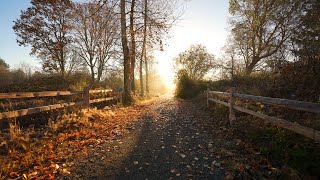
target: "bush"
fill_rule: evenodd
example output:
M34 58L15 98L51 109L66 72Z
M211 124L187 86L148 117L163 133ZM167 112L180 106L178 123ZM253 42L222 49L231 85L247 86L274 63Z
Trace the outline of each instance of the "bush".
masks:
M205 81L199 81L193 80L189 77L185 71L181 70L177 73L175 96L179 98L185 99L192 98L199 94L200 92L205 90L207 86Z
M246 94L256 95L261 96L276 97L278 96L274 93L274 80L270 74L264 73L255 73L257 74L253 74L250 76L235 76L233 82L230 80L222 80L210 82L209 85L210 90L217 91L221 91L225 92L232 87L236 87L236 92Z

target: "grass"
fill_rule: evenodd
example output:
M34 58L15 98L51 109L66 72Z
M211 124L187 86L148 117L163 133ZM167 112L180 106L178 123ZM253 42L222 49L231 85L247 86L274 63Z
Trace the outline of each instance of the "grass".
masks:
M320 161L319 144L316 143L299 135L297 135L282 129L274 127L267 127L258 132L251 133L247 136L252 142L260 147L261 153L269 159L273 160L277 165L285 164L302 174L306 174L312 176L320 177Z

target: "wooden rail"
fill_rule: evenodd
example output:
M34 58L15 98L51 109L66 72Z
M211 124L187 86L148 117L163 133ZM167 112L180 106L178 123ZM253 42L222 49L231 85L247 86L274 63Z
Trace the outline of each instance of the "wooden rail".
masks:
M104 90L92 90L88 91L90 92L90 94L102 93L106 93L111 92L113 91L111 89L108 89Z
M95 103L109 101L117 99L119 99L122 104L122 98L121 93L112 97L98 99L94 99L90 100L90 94L105 93L114 92L110 89L100 90L90 90L89 87L85 87L83 91L54 91L36 92L32 92L10 93L0 93L0 99L18 99L27 98L48 97L63 96L70 95L74 95L83 94L83 100L79 102L70 102L57 104L31 108L16 110L17 111L0 112L0 120L3 119L10 118L19 117L31 114L34 114L51 110L64 108L77 105L81 105L85 107L89 107L91 103Z
M43 92L26 92L8 93L0 93L0 99L13 99L28 98L45 97L63 96L68 95L72 95L83 94L83 91L45 91Z
M311 112L317 113L320 113L320 104L316 103L307 102L292 100L276 98L271 98L267 97L257 96L243 94L235 93L234 96L239 98L242 99L254 101L272 105L276 105L292 109Z
M84 103L82 102L76 102L78 103L72 102L68 102L70 103L64 103L51 105L38 107L31 108L18 110L16 111L12 111L0 113L0 119L8 118L19 117L31 114L34 114L47 111L64 108L66 107L78 105L82 105Z
M210 101L221 104L225 106L229 107L229 120L231 125L235 118L235 114L233 110L239 111L261 118L267 122L289 130L309 138L316 141L320 141L320 131L294 123L278 118L269 116L262 113L257 112L238 106L234 105L235 100L236 98L258 102L273 105L284 107L292 109L310 112L316 113L320 113L320 104L316 103L307 102L292 100L266 97L249 95L236 93L234 91L233 87L230 92L231 93L226 92L210 91L208 88L207 93L207 105ZM229 103L212 98L210 95L225 96L229 97Z
M230 94L231 93L225 92L214 91L210 91L207 93L217 95L224 96L228 97Z
M110 98L105 98L90 100L89 102L90 104L95 103L107 101L114 100L114 97L108 97Z

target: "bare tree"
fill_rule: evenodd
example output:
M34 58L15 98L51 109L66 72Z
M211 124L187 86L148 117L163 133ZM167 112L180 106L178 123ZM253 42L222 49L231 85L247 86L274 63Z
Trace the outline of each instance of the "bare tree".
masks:
M292 31L295 27L298 13L301 3L299 0L293 0L295 1L287 0L282 1L274 0L258 0L254 1L248 0L230 0L229 12L233 15L230 22L233 28L232 32L240 53L245 61L245 71L249 76L259 62L271 56L279 51L292 34Z
M26 10L21 12L20 19L16 20L14 23L13 29L18 37L17 42L21 45L26 46L30 45L32 49L31 50L31 54L36 56L43 60L43 65L44 69L53 70L59 73L64 77L65 75L65 70L69 53L69 46L71 42L71 38L70 33L71 32L70 19L72 14L72 10L73 4L70 0L54 0L48 1L36 0L32 0L30 5L33 5Z
M147 27L148 9L148 0L144 0L144 9L143 32L143 39L142 50L140 62L140 94L141 97L144 97L144 93L143 76L143 60L147 61L146 60L146 51L147 31Z
M135 36L136 33L134 28L135 24L135 12L136 0L131 0L130 18L130 28L131 46L130 50L131 66L131 89L134 93L135 89L135 72L136 54L136 40Z
M121 22L121 40L122 44L123 56L124 62L123 60L124 72L124 101L125 103L129 103L132 101L131 92L130 86L131 86L130 72L131 68L131 62L129 49L128 44L127 32L126 12L126 1L124 0L120 0L120 4Z
M74 24L74 47L80 58L84 60L89 68L91 73L91 83L94 83L95 81L100 82L102 74L108 60L112 57L114 45L117 40L118 36L117 27L117 23L118 19L114 10L115 2L109 1L96 13L97 6L97 2L87 3L80 3L76 5Z

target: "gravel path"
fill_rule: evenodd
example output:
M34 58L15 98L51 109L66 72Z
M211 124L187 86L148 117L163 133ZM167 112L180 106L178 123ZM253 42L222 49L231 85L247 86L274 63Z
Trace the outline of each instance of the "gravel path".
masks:
M187 106L186 102L181 102L171 99L164 99L162 102L158 103L144 116L142 126L139 127L141 134L137 143L132 153L124 162L123 167L124 167L116 177L120 179L124 178L147 179L159 178L163 179L178 178L184 179L191 178L217 178L219 179L224 177L224 173L216 170L211 165L214 160L214 158L207 148L213 145L208 139L206 132L200 128L194 115L194 110Z
M140 118L133 126L128 128L130 132L122 137L117 138L97 147L92 148L89 156L80 158L77 162L71 175L62 179L221 179L225 178L225 172L215 160L212 150L215 142L211 142L207 132L197 123L203 118L210 118L209 115L195 110L195 105L187 101L180 101L168 96L164 96L156 100L148 108Z

